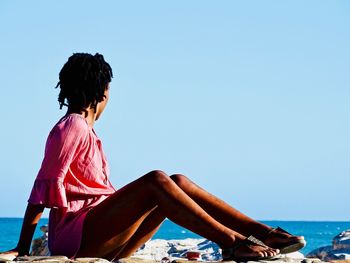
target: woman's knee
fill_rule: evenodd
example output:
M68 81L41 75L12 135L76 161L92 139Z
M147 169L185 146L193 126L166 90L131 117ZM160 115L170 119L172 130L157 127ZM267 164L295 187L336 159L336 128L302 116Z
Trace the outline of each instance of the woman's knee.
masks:
M171 181L170 177L164 172L160 170L154 170L144 175L144 180L152 184L158 183L162 184Z
M190 181L185 175L179 174L174 174L169 177L181 188L188 186L188 185Z

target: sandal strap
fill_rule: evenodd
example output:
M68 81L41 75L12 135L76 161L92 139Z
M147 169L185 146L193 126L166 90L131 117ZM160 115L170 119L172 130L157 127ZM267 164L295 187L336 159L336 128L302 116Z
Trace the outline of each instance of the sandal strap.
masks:
M230 248L222 249L222 255L223 259L235 257L235 252L239 247L243 246L256 245L261 246L265 248L268 248L268 246L266 245L260 240L251 235L252 236L250 236L239 242L234 246Z
M275 232L280 232L285 233L291 235L290 233L280 227L277 227L272 229L264 236L263 240L264 240L271 234Z
M252 236L247 237L247 240L256 245L259 245L265 248L268 248L268 246L266 245L260 240L251 235Z

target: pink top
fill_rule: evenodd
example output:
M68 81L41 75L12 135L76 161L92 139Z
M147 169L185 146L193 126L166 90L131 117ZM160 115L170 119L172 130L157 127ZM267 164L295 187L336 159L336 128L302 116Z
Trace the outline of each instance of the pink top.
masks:
M58 254L73 258L80 248L84 220L86 215L89 210L101 202L116 191L111 184L109 180L109 169L106 158L103 152L101 143L94 131L88 124L83 116L78 114L70 114L63 117L54 127L51 131L46 142L45 155L40 169L36 179L28 202L34 204L42 204L51 209L49 219L49 248L52 255Z

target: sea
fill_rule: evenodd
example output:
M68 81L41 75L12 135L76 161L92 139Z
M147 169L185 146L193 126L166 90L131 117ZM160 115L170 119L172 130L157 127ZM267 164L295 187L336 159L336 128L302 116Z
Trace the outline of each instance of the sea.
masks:
M350 222L333 222L329 221L325 222L303 221L260 221L273 227L280 226L289 232L295 235L303 235L307 242L307 246L303 249L301 251L304 255L319 247L331 245L333 237L343 231L350 229ZM16 246L20 232L23 219L21 218L0 218L0 251L5 251ZM179 226L168 220L165 220L161 227L152 239L164 239L168 240L173 239L200 238L201 237L190 231ZM34 235L34 238L40 237L42 234L39 226L48 224L48 218L42 218L39 223Z

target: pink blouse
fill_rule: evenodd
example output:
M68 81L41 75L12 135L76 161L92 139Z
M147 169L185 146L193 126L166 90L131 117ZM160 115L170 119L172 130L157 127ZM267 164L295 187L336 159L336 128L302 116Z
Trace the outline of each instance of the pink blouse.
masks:
M63 117L54 127L51 131L46 142L45 155L40 169L33 186L28 202L34 204L42 204L51 209L49 217L49 236L48 245L52 255L65 255L68 257L73 258L79 250L81 242L83 227L83 222L88 211L101 202L116 191L111 184L109 180L109 169L107 161L102 149L101 143L94 131L88 124L83 116L78 114L70 114Z

